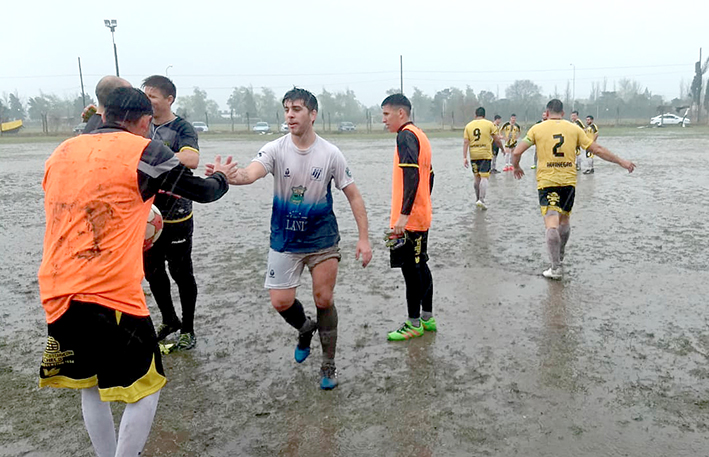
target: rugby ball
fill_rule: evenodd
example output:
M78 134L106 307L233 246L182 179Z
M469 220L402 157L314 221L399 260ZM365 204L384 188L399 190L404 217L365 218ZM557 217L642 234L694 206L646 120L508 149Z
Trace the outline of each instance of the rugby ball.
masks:
M152 205L147 221L143 249L145 252L152 247L158 239L163 229L163 218L159 209L154 205Z

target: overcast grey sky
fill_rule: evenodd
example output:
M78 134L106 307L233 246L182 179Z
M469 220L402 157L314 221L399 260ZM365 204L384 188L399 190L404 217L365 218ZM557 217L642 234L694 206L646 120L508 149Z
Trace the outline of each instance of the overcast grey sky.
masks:
M563 92L575 73L575 98L588 98L592 82L607 80L609 91L621 77L635 79L654 93L670 99L679 95L680 81L690 82L700 46L709 56L709 2L704 0L652 1L470 1L435 0L285 1L281 0L225 1L200 0L146 1L97 2L4 0L0 9L0 92L17 92L24 101L41 91L67 97L81 93L77 60L81 56L86 91L92 94L100 76L115 73L111 33L102 20L115 18L119 23L115 34L121 75L137 86L149 74L169 74L178 87L178 94L191 94L194 86L204 89L223 109L234 86L270 87L279 95L295 84L315 92L353 90L360 101L369 106L380 103L388 88L399 87L399 54L404 56L404 92L410 95L414 85L430 95L443 88L471 86L477 92L487 89L504 97L504 89L516 79L530 79L542 86L544 94Z

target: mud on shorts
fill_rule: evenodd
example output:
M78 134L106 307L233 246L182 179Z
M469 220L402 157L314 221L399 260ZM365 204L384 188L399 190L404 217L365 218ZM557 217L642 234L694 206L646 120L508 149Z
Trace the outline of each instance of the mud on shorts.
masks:
M575 186L561 186L559 187L550 187L538 189L540 209L543 216L547 214L548 211L554 211L564 215L570 215L573 207L575 196Z
M429 258L427 252L427 247L428 231L420 232L406 231L406 243L395 249L390 249L390 264L391 268L400 268L408 264L412 264L416 265L422 263L426 263Z
M479 175L482 177L489 177L491 169L492 159L479 159L477 160L470 160L472 171L474 175Z
M336 246L312 253L303 253L281 252L269 249L268 262L265 282L264 287L267 289L291 289L300 285L300 278L306 265L310 271L317 265L327 260L334 258L340 261L341 257L339 246L335 245Z
M83 389L98 386L101 401L118 401L133 403L160 390L166 382L155 332L151 318L126 314L98 304L72 301L66 312L48 326L48 337L40 368L39 387L49 387Z

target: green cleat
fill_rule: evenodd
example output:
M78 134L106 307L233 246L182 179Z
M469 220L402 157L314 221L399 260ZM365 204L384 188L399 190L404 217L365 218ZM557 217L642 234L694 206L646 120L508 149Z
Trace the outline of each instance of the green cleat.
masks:
M178 341L173 350L188 350L193 349L196 345L196 338L194 332L189 333L182 333L179 338Z
M422 326L425 331L434 332L438 331L437 330L437 325L436 321L434 317L432 317L428 320L425 320L421 319Z
M418 327L414 327L408 319L398 330L388 333L388 341L402 341L407 340L413 338L422 336L424 332L424 328L422 324Z

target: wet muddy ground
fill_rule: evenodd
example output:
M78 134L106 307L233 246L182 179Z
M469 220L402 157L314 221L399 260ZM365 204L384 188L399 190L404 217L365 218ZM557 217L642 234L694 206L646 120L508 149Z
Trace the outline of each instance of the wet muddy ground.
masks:
M194 260L200 293L196 321L198 346L190 352L170 354L164 360L168 378L144 456L572 456L696 456L709 454L709 393L708 264L706 155L709 140L688 130L639 130L635 136L601 137L601 143L639 165L634 174L597 159L595 175L580 175L564 280L555 283L540 276L548 264L529 151L522 159L528 176L516 182L509 172L491 177L487 212L474 209L470 172L462 167L462 140L432 139L436 180L430 250L439 333L403 343L386 342L386 334L405 319L404 291L399 270L390 270L381 235L387 227L391 158L395 139L332 138L345 154L368 207L374 260L365 270L353 259L357 231L346 200L340 192L334 199L342 233L343 256L336 293L340 322L338 365L341 385L331 393L318 390L319 347L302 366L291 359L296 335L271 308L262 286L266 259L272 183L269 177L249 187L231 189L221 202L196 206ZM0 178L0 399L0 456L92 456L92 449L82 421L78 392L37 388L37 372L47 333L36 278L42 247L43 219L41 182L43 163L55 144L0 144L3 172ZM246 164L269 137L249 140L201 140L203 164L219 153L231 153ZM307 272L298 296L314 314ZM160 321L154 303L150 302L155 321ZM113 408L118 421L122 407Z

